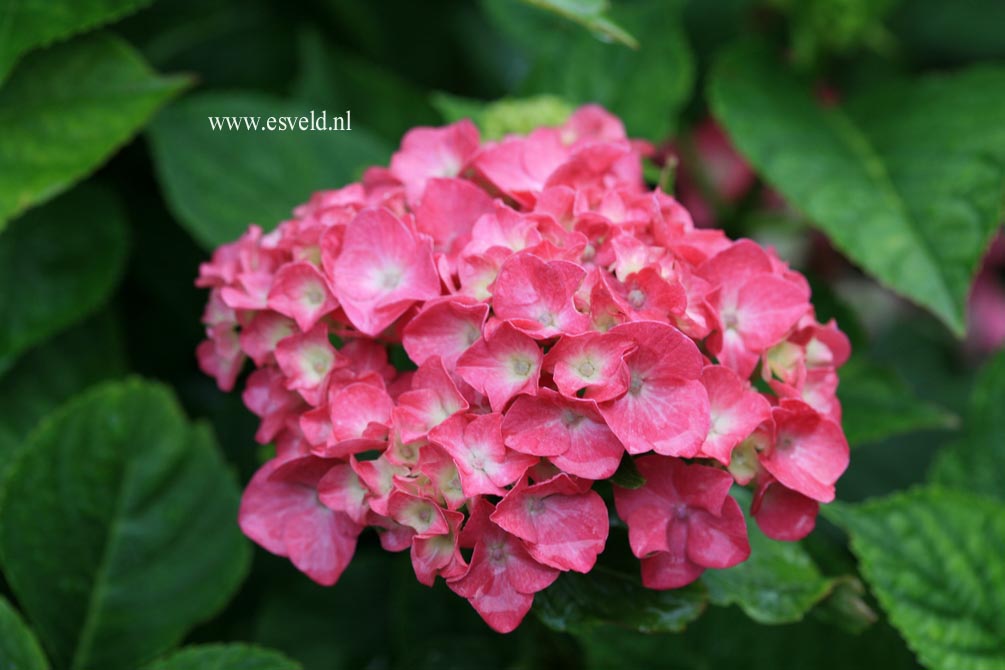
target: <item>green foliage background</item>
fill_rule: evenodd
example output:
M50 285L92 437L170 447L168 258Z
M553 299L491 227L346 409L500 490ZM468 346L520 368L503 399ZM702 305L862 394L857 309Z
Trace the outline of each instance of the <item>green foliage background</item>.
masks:
M982 257L1002 221L1005 189L1005 4L995 0L503 0L364 3L350 0L0 0L0 628L0 669L38 670L432 668L910 668L996 670L1005 665L1005 352L985 359L965 344L967 295ZM254 222L270 228L317 189L341 186L370 164L385 163L405 130L471 116L489 138L559 121L583 102L599 102L623 118L631 134L679 151L688 169L702 173L690 130L710 113L760 177L753 193L732 204L706 193L719 223L731 234L767 241L810 277L820 317L836 317L855 345L840 388L853 463L813 534L800 544L773 543L752 527L752 560L673 592L641 590L623 528L615 526L599 569L587 576L566 574L539 598L523 626L508 638L494 634L442 584L430 590L416 583L407 558L385 554L368 534L339 585L324 589L243 539L235 523L239 492L263 458L252 438L256 424L236 394L224 395L194 365L204 296L191 285L200 260ZM309 113L352 109L351 133L212 132L207 115L272 116ZM653 181L673 178L673 161L649 173ZM785 199L786 207L763 207L768 190ZM819 102L823 88L836 93L836 105Z

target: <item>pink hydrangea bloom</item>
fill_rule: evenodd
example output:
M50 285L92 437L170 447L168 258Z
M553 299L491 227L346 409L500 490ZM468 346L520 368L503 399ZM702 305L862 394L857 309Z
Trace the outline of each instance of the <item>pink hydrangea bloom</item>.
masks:
M585 106L561 126L484 143L471 122L409 131L387 168L369 168L359 183L315 194L268 235L256 226L201 265L197 285L210 290L197 362L222 390L234 388L248 359L256 368L246 379L242 399L260 421L255 440L276 445L276 456L262 467L245 489L240 515L243 532L267 550L286 557L318 583L334 584L352 557L359 534L372 527L386 551L408 551L417 580L429 586L441 578L498 632L518 627L537 594L565 571L589 572L608 544L610 510L594 487L632 459L647 482L637 490L615 487L615 509L624 522L646 586L665 590L692 582L707 568L726 568L744 560L750 552L745 517L729 491L734 484L753 488L752 517L769 537L789 541L805 537L848 463L848 448L841 429L836 374L851 348L835 324L816 321L806 281L771 252L748 240L731 241L719 230L696 228L688 211L670 195L646 188L641 168L652 147L626 137L622 122L597 106ZM403 352L415 366L392 367Z

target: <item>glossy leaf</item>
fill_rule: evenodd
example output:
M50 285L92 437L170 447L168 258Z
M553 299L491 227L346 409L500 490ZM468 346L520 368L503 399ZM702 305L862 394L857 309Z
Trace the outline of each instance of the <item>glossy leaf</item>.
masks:
M189 646L146 666L143 670L301 670L302 666L278 652L246 644L214 644L208 645Z
M918 667L896 633L886 625L878 625L858 635L848 633L809 617L796 624L769 626L756 623L736 608L711 608L682 634L639 634L612 626L595 629L577 638L585 650L585 662L582 667L592 670L611 670L615 668L666 668L674 670L704 670L739 667L749 670L840 670L881 667L885 670L914 670Z
M811 98L808 88L773 59L762 45L742 44L726 52L712 72L709 91L712 108L742 153L781 194L820 228L843 253L886 286L933 312L958 336L965 328L964 310L970 282L1002 214L1001 191L1005 169L1005 68L977 67L959 73L888 84L871 93L849 99L847 107L827 107Z
M598 39L605 41L617 41L633 49L638 47L638 42L633 36L615 23L607 16L610 6L606 0L522 0L526 3L554 13L568 20L581 25L595 34Z
M13 609L6 599L0 596L0 668L7 670L46 670L50 667L33 633L23 621L17 611Z
M72 396L94 383L123 374L125 370L121 337L114 319L104 312L63 333L21 357L0 379L0 483L7 465L16 450L41 418Z
M604 624L611 624L645 633L666 632L680 632L692 621L699 617L706 607L706 593L698 584L679 589L660 591L644 588L637 576L598 566L590 574L565 573L550 587L535 596L534 611L543 622L552 629L565 632L584 633Z
M1005 619L1001 617L1005 594L1005 504L966 493L936 488L920 488L858 505L838 507L829 511L829 516L850 533L852 550L860 560L861 570L884 610L926 667L942 670L991 670L1005 666Z
M222 461L209 428L188 423L169 391L158 385L136 380L102 385L66 403L35 430L9 470L0 517L0 545L5 576L57 667L130 670L176 644L188 630L222 608L246 574L250 551L236 524L238 494L232 475Z
M0 19L0 83L23 52L33 49L118 19L148 4L153 0L45 0L44 2L34 1L11 2L6 6Z
M681 26L679 3L653 0L618 5L611 10L611 17L637 37L640 46L636 51L621 44L604 44L580 29L571 29L560 18L547 16L533 10L519 11L507 0L486 0L485 4L495 22L527 55L530 63L529 74L519 87L520 95L553 94L573 104L595 102L603 105L623 120L630 135L656 140L663 139L675 130L678 112L690 95L694 78L694 62Z
M82 187L22 217L0 236L0 359L10 359L91 313L106 301L120 278L126 258L126 230L123 213L117 200L107 192L90 187Z
M0 225L27 208L50 199L93 171L138 131L160 106L184 87L186 79L158 76L127 43L113 36L97 34L38 52L25 60L0 90L0 123L4 138L0 146Z
M299 73L293 87L293 97L310 104L320 112L322 104L331 114L341 114L350 108L354 118L364 120L368 131L378 134L394 147L411 127L436 124L438 120L425 90L398 76L392 71L345 51L336 51L320 32L312 29L301 34L298 41L300 66Z
M840 381L838 393L842 406L842 425L849 443L853 446L877 442L893 436L921 430L955 428L960 422L955 414L938 405L920 400L909 386L893 369L875 364L863 358L854 357L839 371Z
M798 621L831 591L835 580L823 576L809 555L798 542L781 542L770 539L761 532L753 519L748 517L747 524L751 548L750 558L738 565L724 570L708 569L702 575L701 580L708 590L710 601L718 606L736 604L749 616L760 623L775 624ZM740 491L736 493L744 510L749 507L747 491Z
M979 493L1005 501L1005 409L1005 352L1000 352L982 370L972 395L964 436L951 446L942 450L932 467L931 478L934 482L962 490Z
M150 136L158 179L173 214L206 250L236 238L253 222L268 230L291 215L292 209L318 190L340 188L359 176L365 166L387 163L391 149L364 130L351 118L351 131L265 131L268 117L311 115L309 106L251 93L207 93L189 97L163 111L151 126ZM260 130L212 130L209 116L236 116L260 119Z

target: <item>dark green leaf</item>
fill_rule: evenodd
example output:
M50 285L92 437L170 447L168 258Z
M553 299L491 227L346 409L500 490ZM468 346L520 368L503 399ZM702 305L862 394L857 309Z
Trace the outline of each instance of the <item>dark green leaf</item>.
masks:
M604 44L578 29L571 30L562 20L529 10L519 13L509 0L486 0L485 4L495 22L529 54L532 65L530 73L519 89L522 95L553 94L573 103L598 102L622 118L630 134L656 140L663 139L675 130L678 112L690 95L694 77L693 60L681 27L679 3L653 0L619 5L612 10L611 16L638 38L640 46L637 51L620 44Z
M760 45L743 44L728 51L714 67L709 90L713 110L737 145L769 182L829 236L839 249L884 284L935 313L959 336L965 330L964 309L971 279L1002 214L1001 193L1005 170L1005 68L985 67L889 85L877 92L852 98L847 108L825 108Z
M334 50L319 31L311 30L301 34L299 41L300 73L294 85L293 96L299 100L316 105L319 113L323 106L331 114L341 114L351 108L353 118L365 123L366 129L377 134L396 146L404 133L415 126L432 125L438 121L425 91L391 71L346 52Z
M94 383L120 375L125 371L120 334L113 318L106 313L100 314L54 338L20 358L12 368L0 378L0 481L7 465L14 452L41 418L72 396Z
M176 644L188 629L220 609L241 582L247 570L249 550L236 525L238 494L233 478L220 457L209 428L190 425L169 391L160 386L136 380L100 386L62 406L35 430L9 470L0 517L0 547L6 578L57 666L76 669L130 670Z
M53 197L93 171L145 124L155 110L184 87L185 79L159 77L128 44L113 36L98 34L36 53L24 61L0 91L0 125L5 139L0 145L0 230L5 221L27 208Z
M626 453L622 457L617 470L610 480L612 483L623 488L632 489L637 489L642 487L647 482L639 471L632 456Z
M892 622L925 666L940 670L991 670L1005 666L1005 618L1001 617L1005 593L1005 507L1000 503L962 492L933 488L921 488L854 506L843 505L829 510L829 516L849 531L852 549L860 561L862 572Z
M625 668L680 670L712 670L734 668L749 670L846 670L853 668L912 670L918 667L894 630L884 625L877 625L858 635L853 635L808 617L797 624L766 626L754 622L736 608L711 608L682 634L645 635L610 626L594 629L578 638L584 648L588 670L611 670Z
M164 194L175 216L207 250L237 237L253 222L268 230L290 215L292 209L318 190L340 188L359 176L364 166L386 163L391 151L379 140L358 127L353 117L350 131L284 131L212 130L208 116L259 117L263 128L269 116L309 116L311 110L297 104L257 94L226 94L208 93L189 97L164 110L150 128L155 165Z
M557 126L565 122L575 109L560 98L550 95L540 95L528 98L516 99L504 99L491 103L461 98L447 94L440 93L433 96L433 103L447 122L454 122L464 118L470 119L479 127L483 139L492 140L499 139L508 134L527 134L536 128L543 126Z
M618 572L603 566L596 566L589 574L565 573L549 588L535 596L534 611L545 624L554 630L586 634L595 627L611 624L645 633L682 631L691 622L701 615L706 606L706 592L698 583L679 589L659 591L644 588L637 576Z
M748 515L747 524L751 548L751 554L748 560L734 567L722 570L709 569L703 573L701 580L707 588L711 602L718 605L736 604L751 618L761 623L776 624L798 621L830 592L835 580L823 576L809 555L799 543L775 541L765 536ZM743 507L748 508L746 490L736 493Z
M30 50L116 20L148 4L153 0L65 0L25 1L7 2L0 12L0 83L4 79L12 66L22 54Z
M119 279L126 256L126 230L120 205L109 193L84 186L22 217L0 236L0 359L10 359L91 313L106 301Z
M848 576L835 579L832 590L813 611L813 615L820 620L839 627L850 633L858 634L875 624L879 618L877 614L865 599L865 586L858 577Z
M34 635L22 620L20 616L10 605L4 597L0 596L0 667L4 670L46 670L50 667Z
M778 6L788 15L791 51L793 60L802 66L810 66L816 63L821 56L831 52L844 53L863 46L879 50L889 47L890 38L882 24L882 20L897 0L775 0L771 3Z
M638 48L638 41L629 33L619 26L606 15L610 8L608 0L522 0L526 3L554 13L568 20L581 25L595 34L598 39L605 41L617 41L633 49Z
M964 437L953 445L942 450L934 464L930 476L934 482L962 490L983 494L1005 500L1005 408L1005 352L1000 352L981 372L972 395Z
M303 667L278 652L246 644L216 644L186 647L145 667L145 670L299 670Z
M842 405L842 423L849 443L853 446L877 442L893 436L921 430L955 428L959 423L958 416L933 403L923 401L916 397L913 391L893 368L878 365L860 357L854 356L840 371L839 397Z

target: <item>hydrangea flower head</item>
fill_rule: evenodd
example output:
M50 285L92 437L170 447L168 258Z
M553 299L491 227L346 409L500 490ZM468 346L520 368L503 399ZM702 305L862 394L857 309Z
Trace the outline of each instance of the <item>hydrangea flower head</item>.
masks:
M358 183L316 194L269 234L254 226L201 266L197 285L210 290L197 362L226 391L234 387L248 358L256 368L246 379L242 399L261 422L255 438L277 450L246 487L240 513L241 529L266 550L284 556L320 584L334 584L350 562L360 534L373 527L384 549L409 552L417 579L428 586L441 578L498 632L516 629L539 593L565 571L590 572L607 546L612 512L594 487L631 458L645 481L637 490L614 486L614 510L625 524L647 588L679 589L710 568L724 569L748 559L750 549L744 512L729 492L734 485L754 489L749 512L767 536L787 542L805 537L848 463L848 448L840 424L836 369L849 357L849 343L834 324L816 321L806 280L760 244L694 226L688 213L672 196L645 186L641 164L652 148L627 137L620 121L597 106L585 106L562 125L483 142L471 122L409 131L387 168L369 168ZM402 353L415 364L399 371L389 364Z

